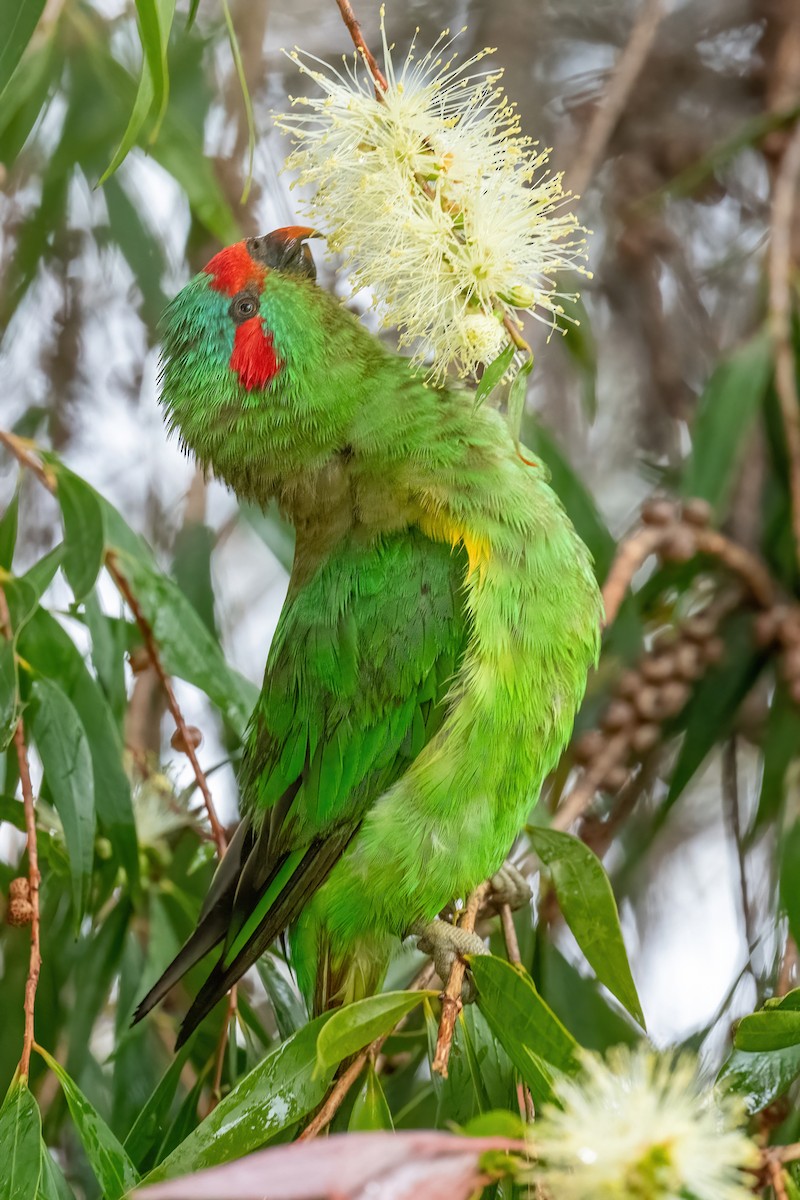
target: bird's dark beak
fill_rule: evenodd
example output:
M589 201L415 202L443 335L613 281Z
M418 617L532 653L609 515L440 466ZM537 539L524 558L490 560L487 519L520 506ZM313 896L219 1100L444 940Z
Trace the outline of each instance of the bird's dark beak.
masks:
M311 227L291 226L281 228L260 237L246 239L246 247L252 258L268 268L303 276L312 280L316 280L316 268L306 239L323 236Z

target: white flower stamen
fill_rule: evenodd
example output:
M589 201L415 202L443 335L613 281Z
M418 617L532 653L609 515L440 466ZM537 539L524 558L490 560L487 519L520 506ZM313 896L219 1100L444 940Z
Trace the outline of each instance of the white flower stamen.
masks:
M745 1113L733 1096L702 1089L693 1058L657 1053L645 1045L637 1050L617 1046L605 1062L592 1054L584 1056L585 1071L579 1078L564 1080L555 1086L561 1110L551 1109L533 1128L534 1144L548 1192L559 1200L733 1200L747 1200L753 1183L742 1172L757 1165L760 1157L752 1141L739 1129Z
M517 326L521 310L554 324L563 311L555 277L569 267L581 271L585 240L574 216L566 210L561 175L547 172L548 153L520 134L516 111L499 85L502 71L475 69L493 51L486 48L460 64L449 31L444 31L431 49L418 58L414 40L399 70L394 64L381 9L381 31L387 88L376 102L376 83L358 54L344 59L341 71L296 50L290 56L322 89L323 96L293 99L294 112L276 117L277 126L291 133L296 145L286 164L298 173L298 181L315 189L306 214L343 256L355 289L371 288L385 323L397 325L402 345L414 345L418 362L433 355L432 375L440 379L452 363L463 376L492 360L508 339L502 323L508 317Z

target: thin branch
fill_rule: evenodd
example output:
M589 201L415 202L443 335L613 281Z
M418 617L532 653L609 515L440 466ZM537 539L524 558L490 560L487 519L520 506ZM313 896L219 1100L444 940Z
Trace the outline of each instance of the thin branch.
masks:
M508 961L519 966L522 960L511 909L509 904L505 903L500 905L499 912L506 948Z
M648 57L664 11L663 0L645 0L640 9L628 40L617 61L607 87L593 115L569 172L569 185L578 196L585 190L603 155L610 139L624 111L633 87Z
M237 1012L237 985L233 984L228 994L228 1005L225 1018L218 1042L216 1053L214 1075L212 1082L210 1112L221 1100L221 1090L225 1056L228 1040L231 1035L231 1024L235 1021Z
M634 576L649 557L664 548L680 527L686 529L694 539L696 552L716 558L731 571L740 577L758 604L767 609L775 600L775 588L769 572L756 556L715 530L683 524L677 519L663 526L643 526L621 543L603 587L606 626L613 624Z
M343 1073L338 1077L322 1105L309 1123L298 1136L297 1141L309 1140L315 1137L327 1127L333 1119L353 1084L359 1076L367 1061L377 1057L383 1045L394 1030L379 1037L358 1053ZM432 964L428 963L410 984L408 990L415 991L425 990L431 981L434 973ZM406 1018L402 1019L395 1028L403 1024Z
M38 863L35 805L28 761L23 721L21 717L17 721L14 737L24 808L28 857L28 902L30 906L31 939L28 972L26 980L24 998L24 1023L23 1046L18 1068L20 1078L28 1079L31 1055L34 1044L34 1018L36 997L41 967L39 888L41 879ZM11 640L13 633L8 606L5 593L0 586L0 627L5 638Z
M798 122L782 158L774 189L771 219L771 232L769 256L769 316L775 351L775 385L781 408L789 466L792 521L796 557L800 564L800 397L798 393L795 356L792 343L792 312L791 275L793 264L793 228L800 174L800 122Z
M380 100L379 89L383 92L388 91L388 83L365 41L358 21L348 0L336 0L341 16L357 50L361 54L376 85L376 98Z
M627 732L623 732L609 739L602 751L586 769L576 784L561 803L552 820L551 827L558 830L567 830L586 810L591 804L597 791L611 768L617 765L629 747Z
M785 995L791 990L794 976L798 963L798 951L796 943L790 931L787 936L776 984L775 994L780 997Z
M202 794L218 855L221 860L227 847L227 841L223 827L218 818L207 781L200 765L183 715L179 705L170 679L163 666L157 644L151 628L143 613L126 577L122 572L112 551L106 554L106 566L133 615L167 699L167 703L183 742L183 749L191 763L199 790Z
M30 470L45 487L51 492L55 492L56 488L55 476L35 455L36 448L34 443L11 432L0 429L0 442L16 457L20 464Z
M467 964L458 956L453 963L447 983L441 995L442 1007L435 1054L431 1067L432 1071L446 1078L448 1073L448 1063L456 1021L463 1007L461 993ZM466 904L459 926L468 932L474 932L475 924L479 911L491 885L486 881L473 891Z
M38 865L35 806L27 755L23 723L21 718L17 724L14 737L23 796L28 856L28 897L31 908L31 941L28 973L25 986L23 1047L18 1069L19 1075L24 1078L28 1077L31 1053L34 1043L34 1016L36 996L41 968L39 890L41 876Z
M745 848L741 825L741 820L736 737L732 735L724 745L722 757L722 786L723 800L728 811L738 868L741 904L747 948L749 972L755 980L756 976L752 962L752 954L758 939L753 930L753 915L746 870Z

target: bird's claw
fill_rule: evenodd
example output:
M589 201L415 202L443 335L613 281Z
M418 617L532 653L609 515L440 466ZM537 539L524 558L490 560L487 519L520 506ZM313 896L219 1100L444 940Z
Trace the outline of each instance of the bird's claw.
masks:
M476 934L442 920L435 920L427 924L418 924L411 930L417 937L418 949L432 957L436 971L442 982L446 984L455 960L470 955L484 955L489 953L483 940ZM462 999L466 1002L471 1002L474 998L474 987L470 977L467 973L462 986Z
M513 911L522 908L530 903L532 896L532 890L526 878L510 861L506 861L500 869L491 877L490 882L489 902L498 909L502 905L507 904Z

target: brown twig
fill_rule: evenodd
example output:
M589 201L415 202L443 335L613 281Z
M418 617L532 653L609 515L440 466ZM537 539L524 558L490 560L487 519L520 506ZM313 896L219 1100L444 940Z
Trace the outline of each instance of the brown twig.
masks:
M380 99L378 89L384 92L388 90L388 85L387 81L365 41L358 21L348 0L336 0L341 16L357 50L361 54L376 85L376 98Z
M510 904L505 903L500 905L499 911L506 949L508 961L518 965L522 963L519 945Z
M796 943L791 933L787 933L786 942L782 957L776 985L775 994L780 997L785 995L791 990L793 979L798 963L798 951Z
M228 994L228 1007L216 1050L214 1074L211 1091L211 1101L208 1111L212 1111L221 1100L221 1093L222 1077L224 1066L225 1052L231 1031L231 1022L235 1020L237 1009L237 985L233 984Z
M52 493L56 490L55 476L34 454L35 444L8 431L0 429L0 442L16 457L20 464L30 470L45 487Z
M223 827L218 818L207 781L200 765L171 681L163 666L157 644L151 628L143 613L126 577L121 570L112 551L106 554L106 566L133 615L167 699L167 703L183 742L183 749L190 761L198 787L203 797L214 841L217 847L218 857L222 858L227 847L227 841Z
M791 275L793 264L793 225L800 179L800 122L798 122L783 155L774 188L771 218L771 233L769 255L769 317L775 352L775 386L781 409L789 466L792 521L796 556L800 564L800 397L798 393L795 356L792 343L792 310Z
M28 858L28 897L31 908L31 942L28 973L25 986L23 1047L18 1069L19 1075L24 1078L28 1077L32 1049L34 1044L34 1013L36 996L41 968L39 893L40 877L36 837L36 825L35 806L29 769L23 723L20 717L14 735L24 805Z
M632 89L649 55L664 9L662 0L645 0L635 21L628 40L615 65L608 85L595 111L571 166L569 176L570 187L578 196L582 193L593 175L624 110Z
M464 961L457 957L453 963L445 988L441 994L442 1008L434 1058L430 1068L445 1079L448 1073L448 1063L456 1021L463 1007L461 995L466 966ZM466 904L459 926L468 932L473 932L478 913L491 885L486 881L473 891Z
M566 830L582 815L592 802L597 791L610 769L616 766L628 748L627 734L623 732L609 739L603 750L586 769L576 784L561 803L552 820L551 827L558 830Z
M36 996L41 967L39 889L41 877L38 866L35 805L28 761L23 721L21 717L17 721L14 737L24 808L28 857L28 897L31 913L30 921L31 933L29 964L24 996L24 1023L23 1046L17 1072L21 1078L28 1079L31 1055L34 1044L34 1017ZM4 637L10 641L13 635L9 610L4 590L0 586L0 628Z
M357 1054L343 1073L338 1077L322 1105L308 1124L299 1134L297 1141L309 1140L315 1137L329 1125L368 1060L376 1057L393 1030L376 1039ZM422 991L428 987L433 977L434 969L432 964L428 963L409 985L408 991ZM395 1028L403 1024L405 1017Z
M677 520L672 523L654 527L646 526L637 530L620 545L603 588L606 627L614 622L632 580L636 573L650 556L662 549L681 524ZM716 558L735 574L740 577L758 604L766 609L774 602L775 588L769 572L757 557L732 540L712 529L690 527L696 552Z
M771 1153L765 1156L764 1167L775 1195L775 1200L788 1200L788 1194L785 1183L784 1176L784 1169L781 1160Z

